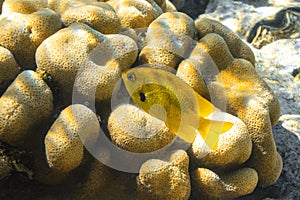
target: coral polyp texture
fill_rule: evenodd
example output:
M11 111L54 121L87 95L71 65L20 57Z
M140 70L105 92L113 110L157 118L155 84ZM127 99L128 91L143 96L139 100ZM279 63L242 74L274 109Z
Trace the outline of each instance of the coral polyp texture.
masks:
M0 46L0 72L1 70L0 79L0 95L4 91L9 84L13 81L20 71L20 70L12 54L9 50L5 48Z
M84 149L82 141L89 138L96 138L96 136L100 130L100 126L97 117L91 110L84 106L79 104L74 104L64 109L53 124L48 132L45 137L45 149L47 160L49 167L61 172L65 173L70 171L79 166L81 162L83 157Z
M173 152L168 160L162 160L152 159L145 162L141 167L139 176L137 177L138 191L138 197L141 199L176 199L185 200L189 199L191 188L190 178L188 172L189 162L189 158L185 151L181 150L178 150Z
M158 66L174 68L175 69L179 63L184 57L189 47L191 42L196 38L196 29L193 21L190 17L183 13L177 12L168 12L161 15L150 24L148 30L146 34L145 43L145 47L141 51L139 58L139 64L149 64L153 66Z
M133 105L128 104L124 104L116 108L111 114L109 118L108 124L108 128L112 141L118 146L129 151L139 153L146 152L150 152L161 149L168 144L174 139L175 135L169 131L169 130L162 121L159 120L146 113L137 107ZM129 113L126 115L122 114L124 113Z
M38 48L36 54L37 71L41 71L45 72L51 76L61 89L62 94L65 102L70 102L72 97L73 87L75 82L76 76L80 76L80 73L87 73L92 72L89 78L84 81L97 81L96 77L92 76L103 76L109 78L111 81L107 79L103 80L108 87L104 87L100 92L105 94L98 94L98 90L96 99L108 99L112 92L114 86L120 77L122 69L125 69L132 65L136 58L137 54L137 50L136 43L129 37L122 35L105 35L82 23L74 23L68 27L60 30L42 42L42 43ZM82 85L78 90L82 89L82 92L90 87ZM104 84L99 84L100 89ZM110 92L106 92L105 90L110 90Z
M240 119L236 117L226 113L225 116L219 114L220 119L224 118L225 121L232 122L234 125L230 130L226 132L221 136L219 140L217 149L214 151L205 152L202 145L200 135L196 137L195 141L193 143L190 148L189 152L192 159L197 163L204 167L221 170L231 169L235 168L239 166L246 161L247 161L251 154L252 148L252 143L246 126ZM214 117L218 117L217 115Z
M160 15L163 13L161 8L158 6L154 0L110 0L106 2L111 5L116 11L121 21L122 27L125 28L144 28L148 27L150 23Z
M4 142L31 151L34 157L32 170L35 181L44 182L45 191L54 189L58 193L36 194L36 198L63 199L210 199L234 198L250 194L258 187L275 184L282 170L282 157L277 153L272 130L280 115L280 107L277 99L269 87L256 72L254 55L251 49L232 31L217 21L201 17L194 20L186 14L177 11L173 4L167 0L111 0L107 1L91 0L6 0L3 4L0 20L0 145ZM120 78L127 69L141 65L166 69L170 73L174 73L198 93L226 113L216 117L232 123L232 128L220 136L216 150L206 149L199 134L191 144L180 140L167 127L163 122L146 113L131 101ZM136 173L120 172L113 166L106 166L96 159L103 156L108 163L120 164L106 146L100 146L108 141L113 148L135 155L152 155L156 153L165 154L161 157L145 157ZM30 196L37 190L35 184L29 186ZM13 169L5 167L10 171L0 174L0 178L7 175ZM0 181L14 180L15 176L0 179ZM92 151L86 144L97 144ZM103 142L100 133L108 140ZM169 153L166 149L170 147L174 148ZM135 158L130 158L129 162L135 162Z
M30 136L30 133L34 127L38 125L42 120L47 119L50 115L52 111L53 107L53 97L52 92L50 89L40 76L35 72L30 70L26 70L19 74L16 78L1 97L0 100L0 138L1 140L13 145L21 144L25 138Z
M227 97L227 111L237 116L246 124L253 143L252 153L249 161L247 162L249 166L257 170L259 178L259 184L266 186L274 184L277 179L278 179L282 169L282 162L281 158L277 152L275 143L272 132L272 126L274 126L278 119L280 114L280 107L277 98L268 86L256 72L251 60L248 60L249 55L245 55L245 58L240 58L243 54L235 58L225 40L222 36L215 33L207 33L204 37L200 39L200 44L203 48L212 58L221 72L215 76L216 80L222 83L224 87L218 88L217 83L214 86L216 90L224 90ZM198 22L198 26L201 26L201 18ZM218 29L216 25L216 30Z
M15 58L19 66L23 69L35 69L36 66L34 57L36 49L41 43L45 39L60 29L62 25L58 14L53 11L47 8L28 14L23 14L15 12L2 13L0 17L0 26L2 31L0 33L0 45L6 48L11 51Z
M121 30L121 22L119 18L112 7L107 4L108 3L99 2L98 4L92 5L88 5L76 7L71 7L64 12L63 11L62 17L63 23L67 26L75 22L79 22L84 23L90 26L94 29L104 34L108 34L119 33Z
M258 181L258 177L257 173L254 169L250 168L244 168L238 169L232 172L223 173L219 175L212 171L206 168L198 168L191 174L192 184L195 193L193 194L193 198L198 199L201 195L201 199L232 199L244 195L252 193Z

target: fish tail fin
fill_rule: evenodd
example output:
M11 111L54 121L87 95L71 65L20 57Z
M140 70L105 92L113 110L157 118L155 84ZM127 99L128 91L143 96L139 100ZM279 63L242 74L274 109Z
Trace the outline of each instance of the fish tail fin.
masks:
M198 131L204 140L206 144L210 149L215 150L217 149L217 145L219 140L219 136L225 132L231 129L233 125L233 123L229 122L212 120L203 118L201 117L199 126Z

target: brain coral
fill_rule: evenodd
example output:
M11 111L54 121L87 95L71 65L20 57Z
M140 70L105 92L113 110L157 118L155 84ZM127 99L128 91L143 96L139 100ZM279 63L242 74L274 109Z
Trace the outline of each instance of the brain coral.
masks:
M58 85L65 102L70 102L71 100L74 83L79 70L84 70L84 65L90 60L96 64L91 67L103 67L104 65L112 69L119 70L118 72L113 72L112 78L113 82L106 80L102 80L107 85L115 85L117 79L116 74L120 77L120 70L125 69L133 64L137 55L137 48L135 42L129 37L122 35L112 35L106 36L84 24L79 23L75 23L57 32L45 40L38 48L36 54L37 71L43 71L49 74ZM98 87L103 88L103 84ZM89 81L97 81L98 79L92 80ZM103 72L107 74L112 72Z
M35 72L30 70L26 70L19 74L12 84L8 88L5 93L1 96L0 101L0 138L1 140L14 145L22 143L24 138L28 136L31 129L39 124L43 120L48 118L53 108L53 99L51 90L38 74Z
M258 181L257 173L254 169L250 168L244 168L238 169L232 172L226 172L220 175L218 175L214 172L206 168L198 168L193 172L191 176L193 193L192 194L192 199L231 199L248 194L252 193L256 186Z
M45 138L45 148L47 160L49 167L63 173L66 173L70 171L79 166L82 160L84 147L83 146L84 139L89 138L89 139L93 138L97 135L100 130L100 127L97 116L88 108L82 105L74 104L64 109L53 124L47 134Z
M281 172L282 166L281 158L277 152L272 132L272 126L276 123L280 113L280 109L278 101L276 97L268 86L257 74L252 64L248 60L240 58L234 58L225 40L219 35L215 33L207 33L200 41L201 46L212 58L221 72L215 76L216 82L222 83L222 88L217 84L214 85L216 91L225 91L227 98L227 111L237 116L246 124L253 143L253 147L252 154L247 164L257 170L260 184L265 186L273 184L278 178ZM215 31L218 32L218 28L215 25ZM197 24L201 26L201 21ZM248 54L245 58L249 58Z
M153 159L147 161L141 166L139 175L137 178L138 189L139 195L139 199L157 199L161 200L166 199L182 200L189 199L190 193L191 192L190 177L188 172L189 158L185 151L181 150L176 150L170 157L168 161Z
M160 15L162 14L162 11L160 7L152 0L110 0L106 2L111 5L115 10L121 21L122 27L125 28L144 28L148 27L150 23Z
M0 96L2 93L10 83L12 81L13 81L20 71L18 66L13 56L10 51L5 48L0 46L0 72L1 70L0 77Z
M29 14L25 14L10 12L2 14L0 17L0 25L1 29L0 36L0 45L6 48L11 51L15 58L19 66L23 69L35 69L35 63L34 56L37 48L41 43L45 39L60 29L62 24L58 14L51 10L46 8L36 12Z
M146 34L146 45L141 51L139 58L139 64L149 64L161 66L167 66L173 68L175 68L184 57L189 46L191 41L196 38L196 31L193 20L190 17L183 13L177 12L168 12L161 15L155 20L150 24L148 30Z
M169 129L165 126L163 122L155 118L141 110L137 107L133 105L129 104L123 104L112 111L108 121L108 129L112 140L115 144L123 149L133 152L150 152L161 149L169 143L174 139L175 135L169 131ZM123 113L127 113L126 115Z

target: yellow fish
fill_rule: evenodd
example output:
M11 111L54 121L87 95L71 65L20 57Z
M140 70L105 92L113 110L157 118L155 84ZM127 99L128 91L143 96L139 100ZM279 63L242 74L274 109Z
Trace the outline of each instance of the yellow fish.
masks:
M122 78L126 88L133 101L146 112L155 117L165 122L166 126L175 134L187 142L191 143L195 140L196 135L200 133L203 139L209 148L215 150L217 146L220 134L221 134L229 130L233 125L231 122L219 121L208 119L207 117L214 112L222 112L207 100L197 93L188 85L177 76L164 70L142 67L130 69L122 73Z

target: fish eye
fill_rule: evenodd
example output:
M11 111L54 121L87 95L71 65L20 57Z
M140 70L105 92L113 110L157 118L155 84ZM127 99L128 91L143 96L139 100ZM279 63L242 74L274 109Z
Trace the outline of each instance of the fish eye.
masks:
M128 73L127 75L127 79L131 81L135 81L136 79L135 74L133 73Z
M146 97L144 93L142 92L139 93L140 99L143 103L144 102L146 101Z

